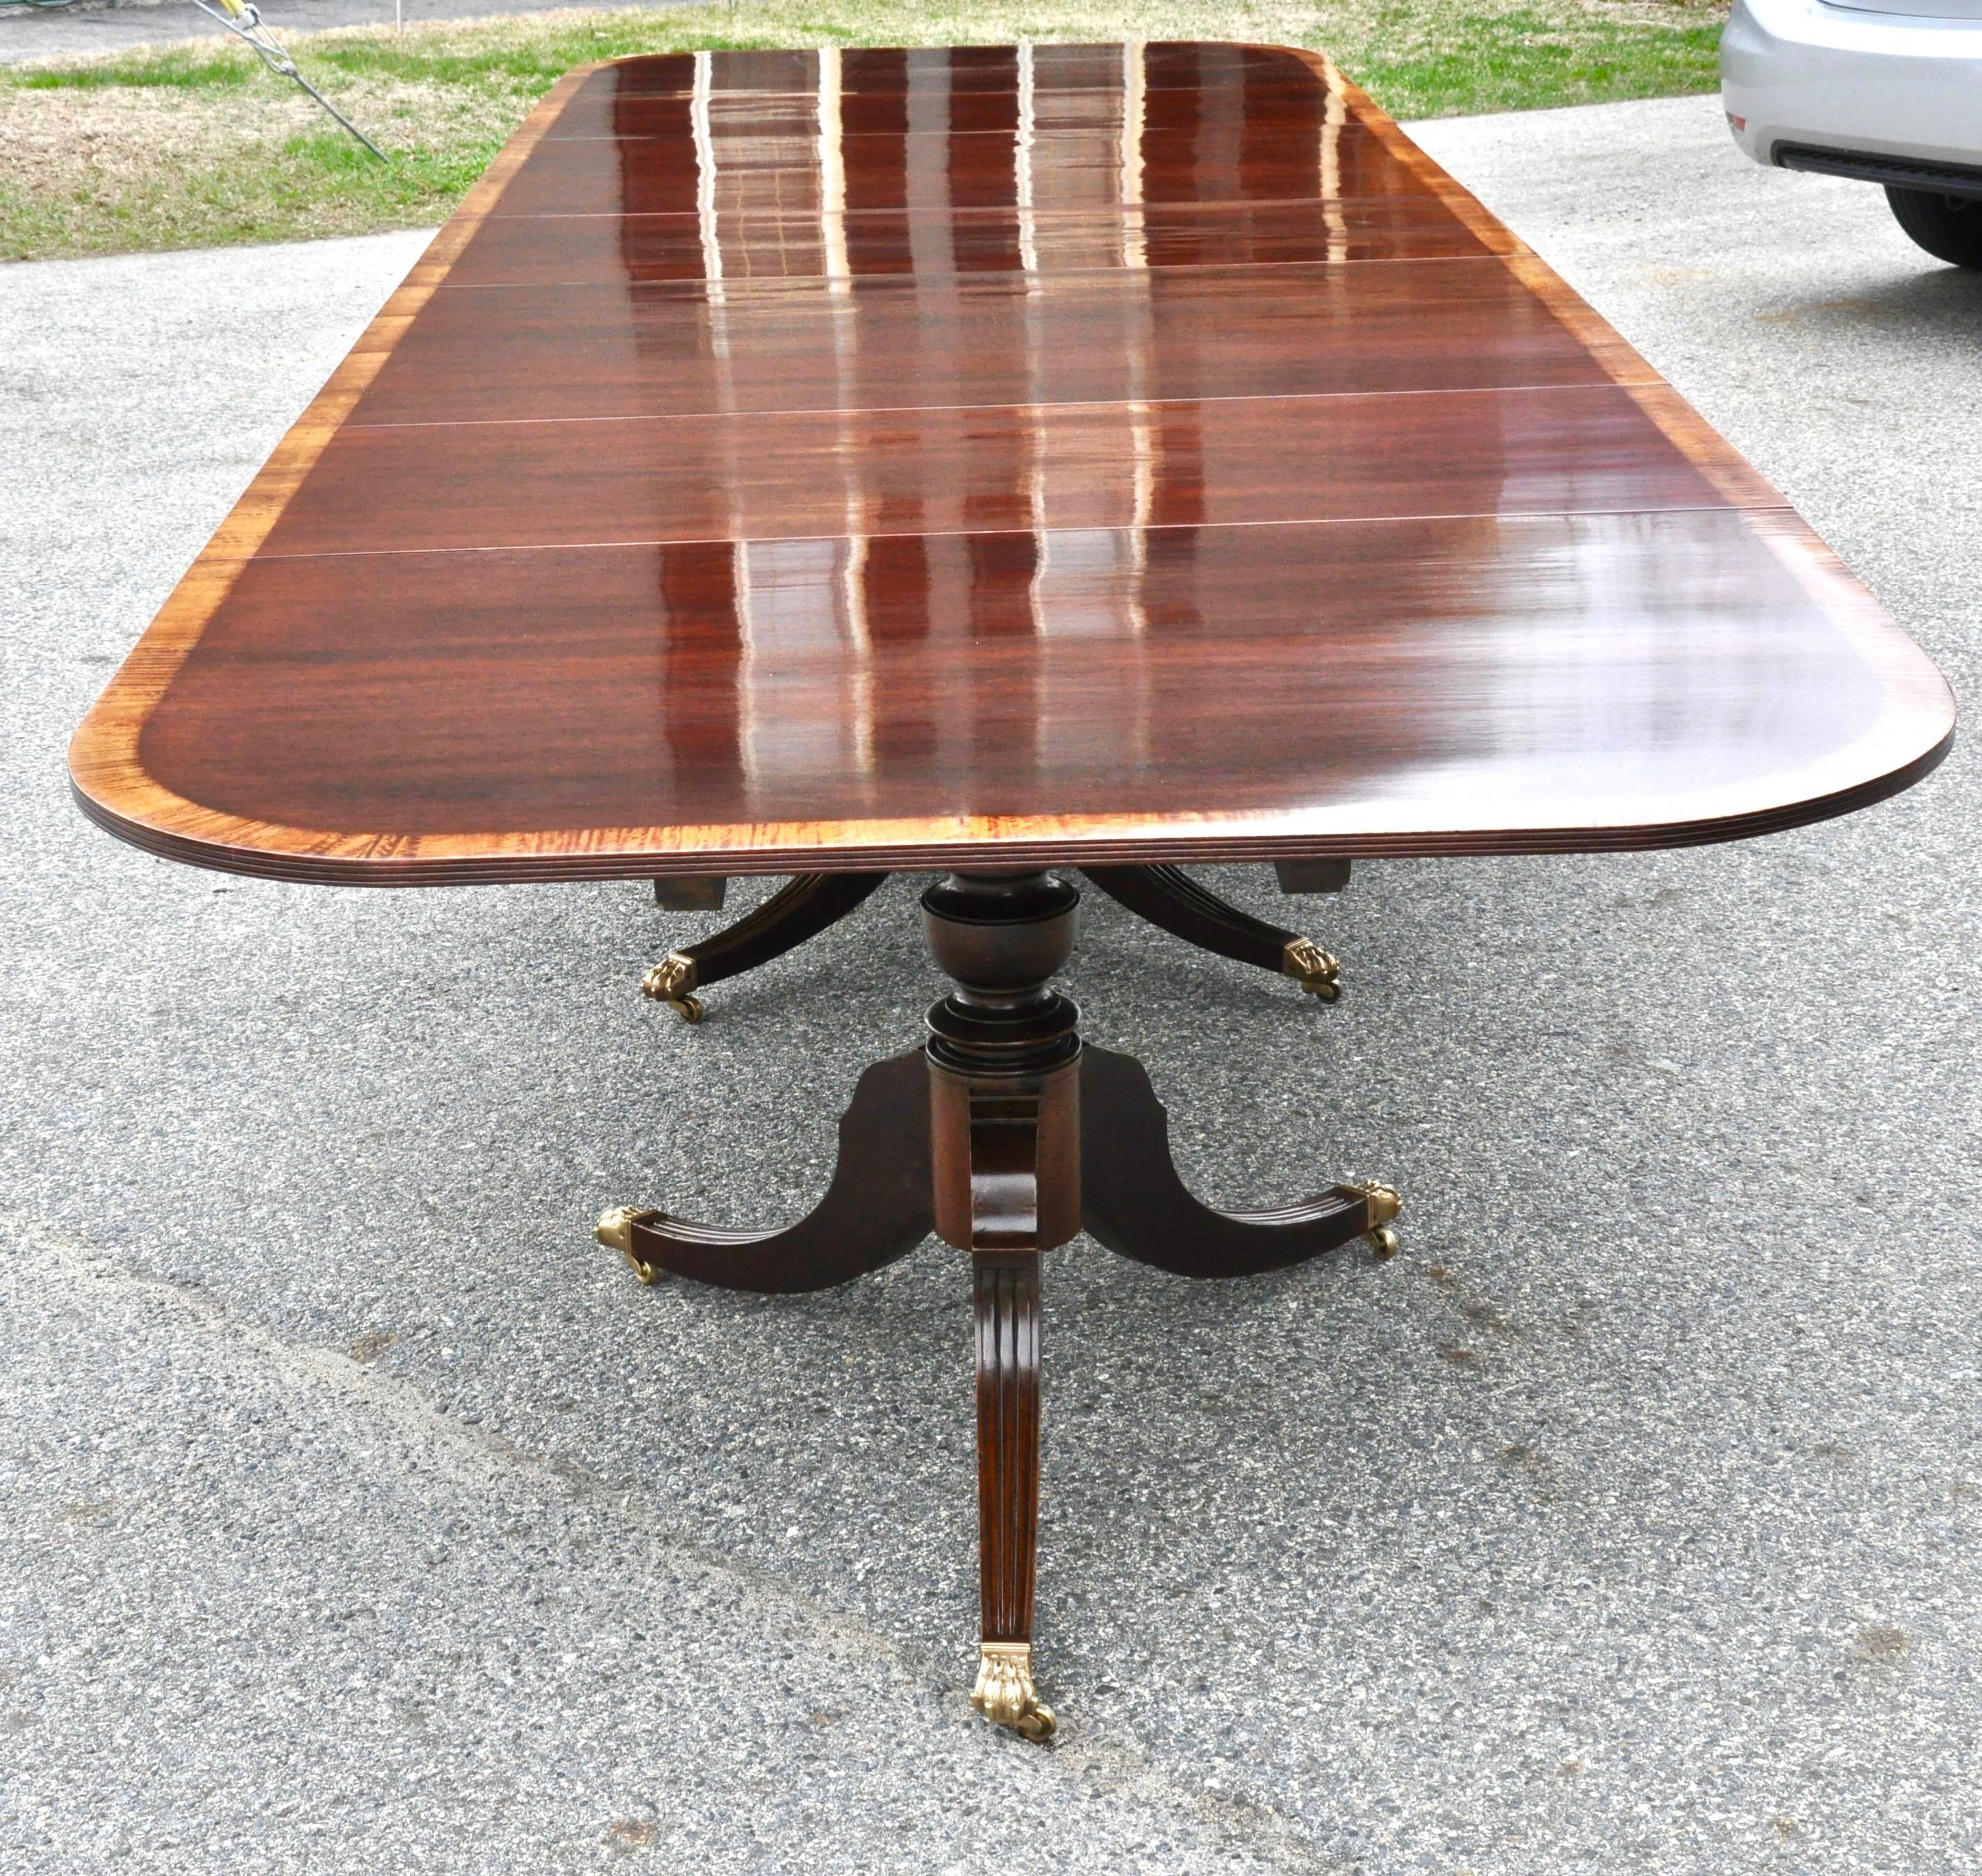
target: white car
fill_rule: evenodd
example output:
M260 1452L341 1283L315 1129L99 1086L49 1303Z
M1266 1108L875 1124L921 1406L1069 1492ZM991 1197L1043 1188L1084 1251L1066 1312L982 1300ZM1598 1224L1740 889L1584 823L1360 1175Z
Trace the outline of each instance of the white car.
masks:
M1903 230L1929 253L1959 266L1982 269L1982 0L1735 0L1720 45L1723 105L1737 144L1758 163L1880 182Z

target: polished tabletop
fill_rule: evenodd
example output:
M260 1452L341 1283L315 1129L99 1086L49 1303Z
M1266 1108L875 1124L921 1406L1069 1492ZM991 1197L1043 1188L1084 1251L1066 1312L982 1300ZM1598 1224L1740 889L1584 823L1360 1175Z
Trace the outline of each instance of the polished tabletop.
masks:
M1550 270L1318 55L1233 45L672 54L574 72L536 109L256 479L78 733L71 767L85 810L153 851L245 872L360 883L976 865L1618 849L1753 834L1865 805L1909 784L1945 752L1954 712L1939 674L1772 489Z

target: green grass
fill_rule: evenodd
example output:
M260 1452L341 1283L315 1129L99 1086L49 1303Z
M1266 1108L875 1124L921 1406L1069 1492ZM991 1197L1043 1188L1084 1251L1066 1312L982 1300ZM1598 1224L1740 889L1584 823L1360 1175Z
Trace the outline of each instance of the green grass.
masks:
M1344 68L1396 117L1428 117L1552 107L1717 90L1720 18L1684 25L1639 26L1593 18L1568 32L1547 14L1525 11L1461 18L1451 22L1444 43L1393 55L1375 48Z
M289 44L305 73L390 154L381 165L243 48L226 39L33 68L0 68L0 258L16 259L287 239L425 225L443 219L542 94L572 65L641 52L822 44L866 45L1153 38L1243 38L1322 48L1400 119L1547 106L1713 90L1721 12L1715 0L1320 0L1306 5L1157 0L1139 6L983 0L911 7L895 0L764 0L762 4L636 12L580 12L299 36Z
M672 18L632 12L597 16L592 23L573 26L552 25L533 43L428 48L395 38L320 38L317 52L325 67L351 74L388 76L405 82L479 85L499 80L543 91L573 65L600 58L656 51L711 51L797 43L818 45L847 39L827 25L819 25L802 40L784 34L681 31Z
M235 87L253 82L258 67L224 44L218 52L205 48L174 48L148 53L125 55L111 60L64 66L28 67L19 69L13 83L23 90L95 90L154 88L187 89Z

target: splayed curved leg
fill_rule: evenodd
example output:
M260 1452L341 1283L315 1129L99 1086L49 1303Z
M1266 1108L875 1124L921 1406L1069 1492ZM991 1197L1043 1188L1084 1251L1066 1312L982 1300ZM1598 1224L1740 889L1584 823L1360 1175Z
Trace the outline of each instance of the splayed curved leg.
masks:
M1333 1001L1340 995L1339 962L1312 940L1256 918L1213 893L1173 865L1146 865L1083 869L1084 876L1125 908L1188 943L1243 963L1292 977L1323 1001Z
M596 1233L600 1242L621 1251L642 1282L652 1283L662 1273L728 1288L760 1292L797 1292L831 1287L883 1267L914 1250L931 1233L933 1222L930 1160L929 1073L923 1051L918 1049L875 1064L863 1073L839 1124L840 1153L827 1191L809 1215L788 1228L753 1232L699 1225L656 1211L619 1207L602 1217Z
M1226 1213L1206 1206L1186 1189L1170 1155L1168 1117L1143 1066L1133 1057L1086 1044L1082 1058L1082 1196L1083 1227L1100 1243L1123 1256L1175 1273L1200 1278L1241 1277L1290 1267L1364 1237L1380 1257L1393 1254L1397 1246L1388 1224L1401 1207L1397 1194L1388 1187L1342 1185L1296 1204L1254 1212Z
M803 875L792 880L737 923L697 943L672 950L643 977L642 989L647 996L667 1003L689 1023L700 1022L705 1010L696 990L759 966L816 936L849 914L874 893L889 876L885 872Z

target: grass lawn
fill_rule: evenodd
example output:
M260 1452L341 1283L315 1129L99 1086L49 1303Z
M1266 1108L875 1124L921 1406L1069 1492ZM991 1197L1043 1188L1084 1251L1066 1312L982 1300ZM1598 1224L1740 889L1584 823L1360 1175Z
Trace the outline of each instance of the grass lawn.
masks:
M1324 48L1400 119L1535 107L1712 90L1723 0L1323 0L1323 4L1087 4L1086 0L990 0L910 7L886 0L746 0L657 12L574 11L449 24L339 29L286 42L304 72L391 155L382 165L216 27L212 43L0 71L0 258L17 259L342 235L441 221L542 92L571 65L629 52L734 47L1226 38Z

